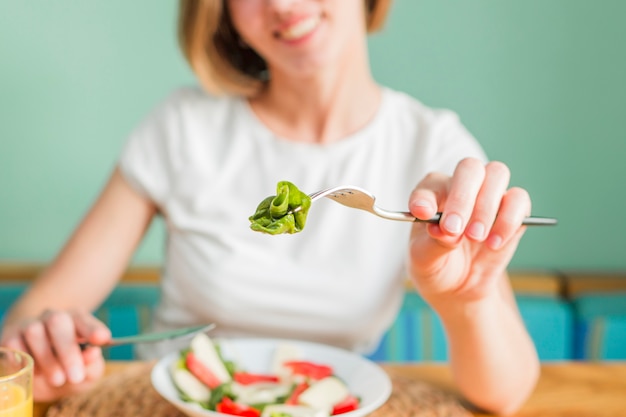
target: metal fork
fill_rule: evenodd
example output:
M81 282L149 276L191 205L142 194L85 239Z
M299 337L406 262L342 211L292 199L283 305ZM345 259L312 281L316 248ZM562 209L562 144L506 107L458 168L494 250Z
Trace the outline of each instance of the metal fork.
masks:
M393 211L385 210L375 205L375 196L363 189L355 186L337 186L310 194L311 203L324 197L328 198L341 204L348 207L364 210L385 219L400 221L414 222L439 223L441 216L441 212L436 213L432 218L424 220L416 218L408 212ZM558 221L554 218L530 216L524 219L522 225L556 225ZM296 212L301 209L298 207L292 211Z
M151 343L157 342L163 340L175 339L189 337L193 336L200 332L207 332L213 329L216 325L212 323L202 325L149 333L145 333L129 336L113 338L102 344L95 344L87 342L80 342L79 345L82 350L90 346L111 347L130 344Z

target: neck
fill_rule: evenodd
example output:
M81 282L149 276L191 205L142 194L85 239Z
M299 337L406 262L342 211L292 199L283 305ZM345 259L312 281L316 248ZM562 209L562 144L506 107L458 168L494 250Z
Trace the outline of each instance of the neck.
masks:
M293 141L315 143L329 143L337 141L357 131L368 123L377 112L380 102L380 90L370 72L365 44L361 51L356 51L341 60L341 64L332 66L303 77L297 77L275 70L271 70L272 78L270 84L263 92L250 101L253 109L259 118L273 131L279 136Z

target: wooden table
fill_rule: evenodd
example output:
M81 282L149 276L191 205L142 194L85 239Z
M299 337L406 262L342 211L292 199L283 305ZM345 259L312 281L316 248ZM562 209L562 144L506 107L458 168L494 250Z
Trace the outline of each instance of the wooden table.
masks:
M517 417L619 417L626 416L626 362L581 363L577 362L543 364L541 377L533 394L519 412L513 416ZM455 391L448 367L443 364L387 364L382 366L390 373L419 379L448 390ZM107 365L107 373L119 372L129 366L130 362L112 362ZM35 404L34 417L43 417L47 408L47 404ZM484 414L474 414L478 416L487 416Z

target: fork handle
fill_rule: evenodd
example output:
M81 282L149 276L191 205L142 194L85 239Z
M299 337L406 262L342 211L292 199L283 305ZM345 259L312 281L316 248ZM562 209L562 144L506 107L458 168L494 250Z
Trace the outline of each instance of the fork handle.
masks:
M533 226L542 226L555 225L559 222L554 218L545 217L531 216L525 218L522 223L522 225ZM418 219L407 213L405 213L414 219L411 221L419 222L423 222L435 224L439 223L442 213L438 212L436 215L429 219L425 220Z

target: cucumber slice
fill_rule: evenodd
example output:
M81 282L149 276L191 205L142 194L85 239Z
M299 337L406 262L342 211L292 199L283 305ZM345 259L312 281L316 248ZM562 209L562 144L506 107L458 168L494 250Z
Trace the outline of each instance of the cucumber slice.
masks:
M260 383L248 385L243 385L236 383L232 383L232 391L236 396L238 402L249 405L268 403L274 403L288 395L291 390L291 384L277 383Z
M217 351L213 342L210 337L203 333L198 333L192 340L190 345L193 352L197 359L217 377L221 383L229 382L232 379L230 375L222 361Z
M266 406L263 411L261 417L329 417L329 414L323 410L317 410L308 406L298 405L275 404Z
M310 387L301 393L298 399L299 403L309 406L316 409L320 409L329 411L337 403L343 400L350 394L346 384L336 377L330 376L313 383Z
M210 399L211 393L208 387L201 382L187 370L175 366L171 366L170 373L174 384L179 391L189 400L202 403L206 402Z
M271 368L271 372L284 378L290 375L291 371L287 368L283 366L284 363L290 361L294 360L298 360L302 358L302 354L301 350L297 347L291 344L282 344L277 346L273 356Z

